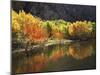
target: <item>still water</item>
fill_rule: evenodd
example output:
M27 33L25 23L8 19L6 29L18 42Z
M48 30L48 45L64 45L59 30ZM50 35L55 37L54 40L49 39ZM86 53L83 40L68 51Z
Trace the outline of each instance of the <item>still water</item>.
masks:
M12 73L31 73L48 72L63 71L80 70L95 69L96 67L96 45L95 41L85 41L81 42L72 42L64 44L51 45L51 46L46 47L36 48L32 50L27 52L28 53L24 52L21 52L12 54Z

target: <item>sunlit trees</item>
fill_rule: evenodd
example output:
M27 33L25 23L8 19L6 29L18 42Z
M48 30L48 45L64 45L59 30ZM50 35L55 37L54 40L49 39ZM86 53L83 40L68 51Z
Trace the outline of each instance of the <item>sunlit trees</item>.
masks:
M27 13L22 10L18 12L17 12L13 10L12 11L12 31L13 37L19 41L24 42L28 41L34 43L40 43L46 41L50 39L55 40L69 39L76 40L74 39L81 40L86 40L90 38L94 38L96 33L96 24L95 22L87 21L79 21L73 22L73 23L62 20L63 19L57 20L43 20L37 17L32 15L31 13Z
M48 35L46 29L43 29L41 25L42 23L41 19L36 17L34 17L30 14L27 14L26 17L24 25L24 30L23 28L24 32L24 33L28 38L29 39L34 42L42 42L48 39Z
M49 36L49 38L56 39L58 40L65 39L67 35L67 25L71 22L67 22L63 20L48 20L43 22L43 27L47 29Z
M12 31L15 32L19 31L20 30L20 26L17 19L18 19L18 14L14 11L12 9Z
M92 24L89 22L85 21L81 22L83 21L77 21L75 22L70 25L69 26L68 31L71 38L75 39L79 39L83 40L89 38L91 35L93 28L92 29Z
M30 13L26 13L23 11L19 11L19 13L18 13L13 10L12 11L12 29L13 33L16 32L15 34L18 34L18 38L19 36L23 36L23 38L18 39L20 40L24 39L24 41L29 40L31 42L41 42L47 40L48 36L49 35L45 32L48 32L44 29L43 29L41 25L42 23L41 19L37 17L32 16Z
M52 32L53 35L52 36L56 39L60 40L63 39L63 34L60 30L59 27L54 26Z
M26 13L22 10L21 12L20 10L18 14L16 11L12 10L12 40L13 50L17 48L19 48L23 47L23 46L22 42L26 40L24 40L23 29L23 25L25 21L25 17Z
M96 38L96 23L95 22L91 22L90 20L91 25L92 23L92 29L93 27L91 37Z
M26 41L24 40L23 27L25 22L25 18L26 14L23 10L21 12L20 10L18 14L16 11L12 10L12 37L16 40L18 40L15 42L22 42L23 40Z

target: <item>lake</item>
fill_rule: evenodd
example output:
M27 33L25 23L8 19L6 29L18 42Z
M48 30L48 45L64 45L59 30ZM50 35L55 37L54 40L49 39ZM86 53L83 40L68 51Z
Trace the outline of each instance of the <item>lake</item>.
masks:
M95 69L96 67L96 43L93 39L92 41L84 41L68 42L68 43L52 45L44 47L39 47L31 50L27 52L23 51L25 52L20 52L12 53L12 73L22 74L25 73L33 73L48 72L65 71L80 70Z

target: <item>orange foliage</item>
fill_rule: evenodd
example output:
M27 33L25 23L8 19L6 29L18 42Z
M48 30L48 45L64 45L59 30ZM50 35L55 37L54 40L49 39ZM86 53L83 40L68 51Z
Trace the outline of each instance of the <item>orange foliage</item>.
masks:
M30 14L29 13L26 17L23 30L24 30L24 34L32 41L37 42L41 42L46 41L48 37L47 32L46 30L41 27L41 20L38 18L34 17Z
M28 38L33 41L36 42L41 42L47 40L47 35L46 30L42 29L40 26L36 25L25 25L24 30L25 34L27 34Z
M59 40L63 38L63 34L59 29L58 27L54 27L52 33L54 38L58 39Z

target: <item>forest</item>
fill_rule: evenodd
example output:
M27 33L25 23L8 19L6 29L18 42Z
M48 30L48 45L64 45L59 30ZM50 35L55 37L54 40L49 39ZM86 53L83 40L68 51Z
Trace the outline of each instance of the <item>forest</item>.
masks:
M29 13L24 12L26 11L21 10L17 13L16 11L12 10L12 28L13 40L19 42L29 42L33 44L37 44L45 42L49 42L51 40L59 41L64 40L84 40L95 39L96 31L96 23L91 21L86 21L88 20L80 21L82 20L73 22L62 20L64 19L52 20L43 20L40 18Z

